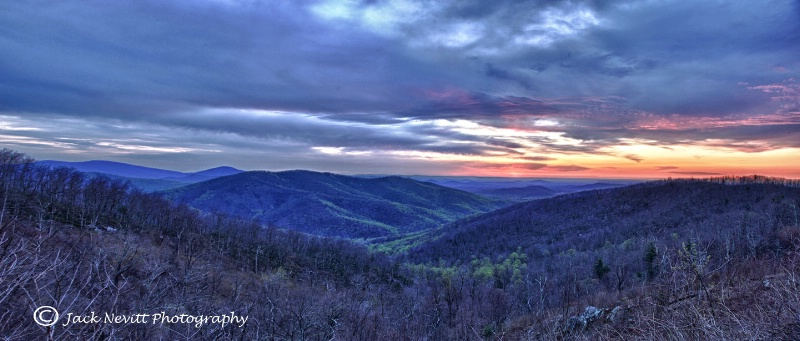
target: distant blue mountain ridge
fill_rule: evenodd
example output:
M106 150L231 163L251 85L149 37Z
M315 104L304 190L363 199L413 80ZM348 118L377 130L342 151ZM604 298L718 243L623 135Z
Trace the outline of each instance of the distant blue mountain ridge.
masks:
M418 181L427 182L496 199L509 200L515 202L551 197L561 194L581 191L619 187L640 182L636 180L612 179L560 179L554 178L542 179L520 178L440 176L405 176ZM147 192L155 192L173 189L222 177L243 173L244 171L228 166L222 166L196 172L183 172L135 165L119 162L100 160L77 162L46 160L37 163L53 167L61 166L70 167L93 176L102 175L129 181L131 185ZM379 178L387 175L358 175L362 178Z
M183 172L140 166L119 162L100 160L95 160L80 162L75 162L48 160L43 160L36 163L52 167L70 167L82 172L91 173L99 173L119 177L138 179L163 180L187 184L205 181L219 177L237 174L244 171L235 168L226 166L213 168L196 172Z

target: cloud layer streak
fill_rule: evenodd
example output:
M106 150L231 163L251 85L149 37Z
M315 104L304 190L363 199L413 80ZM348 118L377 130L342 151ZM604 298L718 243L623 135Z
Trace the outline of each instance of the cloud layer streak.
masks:
M252 169L308 168L351 173L456 174L511 176L623 176L658 177L674 175L754 173L798 177L800 153L800 6L796 1L773 1L768 4L731 3L596 1L357 1L276 2L270 1L190 1L103 2L63 1L11 2L0 4L0 142L40 158L79 159L106 158L168 168L201 168L225 164Z

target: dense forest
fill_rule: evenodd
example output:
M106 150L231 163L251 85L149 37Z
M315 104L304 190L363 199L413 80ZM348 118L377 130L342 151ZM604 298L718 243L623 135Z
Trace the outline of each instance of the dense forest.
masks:
M109 339L376 340L449 340L742 339L800 339L800 189L797 181L757 177L657 181L621 188L583 192L527 202L368 245L344 239L314 236L223 213L204 212L153 193L145 193L120 180L87 175L68 168L41 166L25 155L5 148L0 154L0 335L5 339ZM193 324L79 323L46 327L33 323L34 310L47 304L63 314L226 314L232 312L249 318L244 325Z
M176 202L183 203L207 212L219 212L256 220L263 224L289 228L310 234L354 239L392 236L429 229L454 220L474 214L488 212L506 205L506 201L486 198L472 193L433 184L396 176L364 178L301 170L276 172L252 171L218 178L174 189L164 192L167 197Z

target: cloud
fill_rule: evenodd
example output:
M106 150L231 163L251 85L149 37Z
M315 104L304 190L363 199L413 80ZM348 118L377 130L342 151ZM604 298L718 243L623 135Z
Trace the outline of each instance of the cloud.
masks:
M549 161L554 159L552 157L544 156L527 156L519 158L522 159L532 161Z
M547 164L530 162L526 163L496 163L476 162L472 161L470 162L457 162L451 163L451 166L456 167L457 170L466 174L489 176L512 176L525 175L530 173L548 168Z
M177 2L109 3L93 6L87 3L70 1L58 4L32 4L10 3L3 5L3 20L11 35L1 41L4 79L0 84L5 94L4 106L18 111L49 112L108 117L161 115L196 107L228 107L311 112L345 112L399 109L408 97L396 91L405 83L428 86L436 82L411 70L422 67L413 60L400 58L403 54L391 41L363 32L328 27L305 16L306 11L291 4L256 3L242 7L228 6L205 2L191 3Z
M590 170L591 168L575 165L559 165L555 166L547 166L548 169L551 169L563 172L576 172L581 171Z
M490 77L495 78L500 80L509 81L518 85L524 89L531 90L534 86L530 78L523 75L515 74L511 72L495 66L491 64L486 64L486 75Z
M7 39L3 39L3 90L14 93L3 103L19 111L68 112L77 115L147 115L200 106L229 107L321 113L387 112L404 113L411 108L449 109L451 115L488 111L487 116L500 111L489 102L460 108L413 95L415 90L454 84L474 94L484 93L496 97L547 98L571 96L625 96L635 108L658 112L693 114L698 107L705 113L754 106L758 98L746 96L737 84L770 74L770 68L757 75L742 74L742 66L760 62L781 66L797 49L797 34L785 34L797 26L797 19L779 6L754 10L751 3L716 5L678 2L617 5L561 1L529 2L499 1L492 4L445 2L432 6L410 1L347 3L318 2L309 4L248 2L234 5L211 2L186 3L173 1L92 5L77 1L54 4L8 3L3 8ZM438 28L461 25L468 20L486 29L469 47L447 46L439 52L413 44ZM390 34L370 23L375 13L391 25ZM549 47L514 42L538 37L552 41ZM759 60L741 58L735 53L753 52ZM509 82L520 88L500 96ZM360 25L341 25L341 20L354 20ZM727 34L718 34L719 26L728 27ZM60 55L60 63L48 56Z
M498 97L484 93L470 92L458 89L428 90L424 96L428 98L428 102L418 107L397 113L402 117L425 118L470 118L474 119L485 118L495 118L499 116L528 115L543 115L557 111L558 109L541 101L519 96L506 96Z
M625 158L633 161L639 163L643 160L643 158L638 156L629 154L630 155L624 155L623 157Z
M673 171L668 173L684 175L699 176L711 176L722 175L724 174L713 172L692 171Z
M497 170L506 169L504 170L514 169L537 170L540 169L548 167L546 164L538 163L518 163L496 164L470 163L467 165L473 168L492 169Z
M183 116L173 116L169 123L177 127L224 133L233 133L269 141L279 141L319 146L354 148L362 150L410 150L469 155L480 155L490 151L516 153L513 149L521 146L513 142L482 138L427 124L421 125L408 124L382 125L367 124L356 122L331 121L321 117L278 112L272 112L224 110L207 111L204 115L192 114Z
M751 153L800 147L799 90L800 21L797 2L777 2L768 6L748 2L712 3L685 1L640 2L624 1L423 1L419 0L271 2L184 1L90 2L71 0L56 2L3 2L0 6L0 116L18 125L1 125L6 141L45 151L47 147L82 153L127 153L124 157L154 157L162 155L245 155L259 149L291 152L281 162L320 166L334 161L312 147L339 148L345 153L411 151L439 155L485 157L487 163L500 156L538 163L577 155L598 157L630 141L656 146L683 146ZM643 154L623 152L616 155L641 163Z

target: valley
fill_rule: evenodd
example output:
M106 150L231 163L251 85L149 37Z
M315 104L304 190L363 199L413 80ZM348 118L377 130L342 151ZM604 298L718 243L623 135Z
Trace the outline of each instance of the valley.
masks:
M146 192L119 175L106 176L38 163L23 154L4 149L0 155L0 183L3 205L0 221L0 331L8 338L97 338L152 339L242 338L375 340L380 339L586 340L591 339L796 339L800 334L795 314L800 308L800 228L798 224L800 181L756 176L658 180L608 188L605 181L571 184L572 188L591 189L517 203L401 177L354 177L307 171L269 172L238 172L160 192ZM30 322L31 308L44 305L81 316L96 311L125 315L163 311L169 314L231 312L250 318L242 328L194 327L178 323L155 327L139 325L74 324L44 328ZM485 187L530 189L536 184L504 182Z
M800 1L612 1L303 0L11 1L0 3L0 340L140 340L389 341L800 340Z

